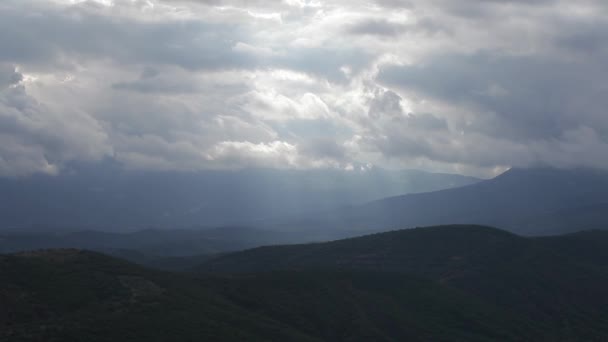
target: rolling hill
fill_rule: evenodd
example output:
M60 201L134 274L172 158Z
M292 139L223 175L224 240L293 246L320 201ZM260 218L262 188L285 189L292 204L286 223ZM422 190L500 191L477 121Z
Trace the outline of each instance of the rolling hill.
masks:
M390 341L404 340L421 341L432 339L459 341L519 340L528 334L539 334L535 329L521 329L521 319L484 304L460 292L423 279L394 274L323 272L274 273L243 277L196 277L152 271L100 254L77 250L48 250L0 256L0 340L23 341L242 341Z
M402 230L324 243L289 246L269 246L226 255L205 262L197 270L206 273L252 273L284 271L304 272L317 271L374 272L400 274L428 279L452 289L458 289L488 305L527 319L531 322L544 322L542 329L553 329L561 336L588 336L591 340L595 336L608 336L608 286L608 255L605 251L608 246L608 233L596 231L553 237L526 238L492 228L480 226L443 226Z
M527 238L489 227L456 225L395 231L324 243L263 247L225 255L203 262L194 273L170 273L150 270L103 254L72 249L34 251L0 256L0 340L19 341L196 341L201 340L224 341L511 341L533 340L554 341L603 341L608 334L608 232L592 231L560 236Z
M10 253L40 249L76 248L97 251L129 260L144 265L162 269L183 270L192 267L213 255L266 245L297 243L335 239L348 235L357 235L356 232L312 230L302 231L275 231L245 227L229 226L211 229L147 229L131 232L75 231L54 232L42 231L0 231L0 253Z
M211 340L217 341L260 340L281 340L310 341L314 340L276 321L249 312L206 289L196 280L177 275L169 275L144 269L120 260L95 253L77 250L48 250L0 256L0 341L190 341Z

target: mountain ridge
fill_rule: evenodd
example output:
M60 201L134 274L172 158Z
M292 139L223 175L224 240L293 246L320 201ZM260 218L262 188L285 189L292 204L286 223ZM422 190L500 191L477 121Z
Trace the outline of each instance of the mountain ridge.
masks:
M309 221L310 226L318 225L338 229L348 227L352 229L358 228L378 231L406 227L441 225L450 224L476 224L494 226L524 235L550 235L588 229L603 229L608 227L608 217L604 210L608 205L608 172L594 169L512 169L494 178L465 186L424 193L396 196L321 214L316 220ZM560 219L569 216L569 220ZM563 211L569 211L567 216Z

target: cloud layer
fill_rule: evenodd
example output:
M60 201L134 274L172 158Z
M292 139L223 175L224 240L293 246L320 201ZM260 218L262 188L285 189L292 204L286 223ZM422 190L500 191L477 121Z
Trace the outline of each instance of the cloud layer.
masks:
M39 172L58 173L72 161L116 160L128 168L193 170L252 167L293 168L346 168L370 164L394 168L412 168L489 175L510 166L608 167L608 86L604 80L608 67L608 6L603 1L431 0L322 1L312 0L256 1L232 0L4 0L0 7L0 176L22 176Z

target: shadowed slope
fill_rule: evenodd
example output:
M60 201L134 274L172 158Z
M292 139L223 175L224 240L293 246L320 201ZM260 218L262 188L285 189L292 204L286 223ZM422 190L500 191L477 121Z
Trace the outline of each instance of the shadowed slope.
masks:
M456 290L446 288L431 281L402 275L374 273L326 273L320 272L270 273L257 276L192 278L180 275L151 271L99 254L74 250L52 250L0 256L0 340L21 341L336 341L386 341L409 340L413 341L440 340L463 341L518 340L538 331L524 328L526 323L515 317Z
M492 228L477 226L445 226L397 231L319 244L265 247L227 255L204 263L199 269L208 273L199 277L153 271L100 254L75 250L53 250L0 256L0 340L23 341L196 341L201 340L224 341L403 341L510 341L533 340L568 341L602 341L608 334L608 255L605 251L608 239L604 232L586 232L559 237L525 238Z
M579 238L585 234L542 238L525 238L492 228L477 226L443 226L396 231L319 244L265 247L226 255L206 262L197 269L204 272L230 272L243 273L285 270L308 271L312 270L371 271L404 274L431 279L440 284L463 291L488 304L526 318L545 329L553 329L563 336L608 336L608 270L604 267L608 262L608 256L604 251L608 245L608 240L600 242ZM571 249L561 247L573 239L579 244Z
M197 280L147 270L123 261L95 253L76 250L52 250L0 256L0 340L21 341L195 341L290 340L311 341L315 340L270 319L249 313L205 288Z

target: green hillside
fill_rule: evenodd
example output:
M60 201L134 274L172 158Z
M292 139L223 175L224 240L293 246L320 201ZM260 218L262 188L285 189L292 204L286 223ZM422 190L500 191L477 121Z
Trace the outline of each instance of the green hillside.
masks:
M310 341L315 340L271 319L254 314L237 306L205 288L199 281L178 275L150 271L123 261L95 253L75 250L51 250L0 257L0 339L4 341L239 341L277 340Z
M298 272L274 272L237 277L209 279L215 288L228 298L250 310L278 320L310 335L318 337L325 341L436 341L520 341L528 336L547 337L539 327L515 315L460 291L428 280L395 273L302 271Z
M330 242L294 245L285 245L261 247L222 256L203 263L199 271L235 273L246 273L275 270L323 269L362 270L420 273L426 275L443 275L447 272L459 269L468 272L485 265L492 266L497 262L502 262L504 254L518 255L531 249L530 240L501 230L480 226L453 225L428 228L409 229L369 235Z
M452 289L457 289L485 303L526 319L534 326L547 331L556 331L556 336L593 339L599 336L608 336L608 252L608 235L601 232L587 232L557 237L525 238L492 228L477 226L443 226L396 231L325 243L290 246L263 247L227 255L208 261L197 269L203 272L251 273L286 270L297 271L323 270L364 271L404 274L425 278Z
M477 226L445 226L391 232L318 244L266 247L230 254L206 261L197 268L197 274L179 274L151 270L102 254L78 250L49 250L0 256L0 341L480 341L603 341L608 334L608 236L603 232L586 232L557 237L524 238L492 228Z
M178 341L257 341L359 341L368 340L385 341L438 339L468 341L484 341L496 338L516 340L531 332L521 328L520 320L458 291L447 288L428 280L387 273L301 272L283 272L241 277L213 277L197 278L148 270L101 254L76 250L49 250L3 256L0 260L0 300L2 307L0 340L21 341Z

